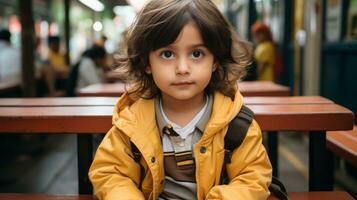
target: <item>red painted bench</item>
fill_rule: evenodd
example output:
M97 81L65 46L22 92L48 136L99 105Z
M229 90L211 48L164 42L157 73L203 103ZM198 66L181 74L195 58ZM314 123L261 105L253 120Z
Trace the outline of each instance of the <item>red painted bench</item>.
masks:
M28 99L20 98L12 98L0 99L0 106L6 106L21 107L34 106L32 107L41 106L110 106L114 105L118 101L118 97L70 97L66 98L26 98ZM285 97L245 97L243 102L247 105L291 105L298 104L296 105L305 104L332 104L332 101L323 97L317 96L289 96ZM276 131L272 132L267 135L268 143L268 150L271 162L273 166L273 173L276 177L278 174L278 135Z
M125 91L125 84L123 83L117 82L119 83L112 83L100 84L96 84L90 85L79 90L77 93L78 96L83 96L81 97L88 96L99 96L118 97L122 95Z
M243 96L290 96L290 88L286 86L280 85L273 82L265 81L246 81L244 82L240 82L238 83L239 89Z
M83 106L84 101L71 101L73 105L66 103L62 107L57 101L49 101L37 106L35 101L29 99L29 102L21 105L34 105L32 106L11 105L5 106L0 106L0 132L27 133L77 133L79 138L79 148L78 155L80 155L79 164L80 172L79 170L80 193L90 193L90 184L87 175L87 171L91 162L92 157L91 153L91 134L100 133L106 133L111 127L111 119L113 108L114 99L107 105L99 105L93 106L93 102ZM330 161L325 150L325 131L338 130L347 130L352 128L353 124L353 113L348 109L332 103L322 103L310 104L302 103L304 104L281 105L277 104L263 105L248 105L255 113L256 119L264 131L310 131L310 178L309 180L310 190L329 190L331 186L328 179L332 173L327 167ZM36 103L39 104L40 100Z
M334 102L326 98L319 96L292 96L272 97L268 96L260 97L248 96L250 97L244 97L243 100L245 104L250 105L275 105L273 104L282 105L291 105L298 104L296 105L307 104L333 104Z
M47 97L45 98L0 98L0 107L45 107L66 106L114 106L118 100L120 98L116 97Z
M111 115L112 115L114 99L110 99L110 102L102 104L100 103L94 109L91 102L90 105L82 105L81 102L74 103L68 102L67 105L56 105L56 102L41 105L31 106L13 106L15 105L4 106L0 105L0 121L2 125L0 131L19 132L60 132L83 133L92 133L105 132L111 127ZM336 104L328 103L324 104L303 104L281 105L277 104L263 105L253 105L246 104L256 113L256 118L263 130L268 131L304 131L333 130L347 130L352 128L353 113L349 110ZM98 120L92 127L81 126L74 128L77 121L79 124L83 121ZM47 127L39 126L44 121L50 122L54 120L60 120L61 124L56 121Z
M326 145L328 149L337 155L343 158L348 162L355 166L357 166L357 125L356 127L355 125L353 130L345 131L331 131L327 132L326 139Z
M243 96L290 96L290 90L288 87L284 86L272 82L254 81L251 82L241 82L237 85L239 85L239 89ZM125 83L108 83L106 84L94 84L81 89L78 92L78 96L107 96L118 97L122 95L125 91Z
M114 106L120 97L54 97L48 98L0 98L0 107L27 107L62 106ZM334 102L330 100L320 96L287 96L285 97L244 97L244 104L249 105L275 105L273 104L282 105L288 105L315 104L333 104Z

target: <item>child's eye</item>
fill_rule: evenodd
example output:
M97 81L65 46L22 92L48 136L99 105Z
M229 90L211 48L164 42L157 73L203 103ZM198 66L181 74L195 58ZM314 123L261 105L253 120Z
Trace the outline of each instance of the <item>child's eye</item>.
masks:
M174 57L174 53L172 51L166 50L164 52L163 50L160 54L161 57L165 59L172 59Z
M202 57L203 55L204 57L204 53L203 52L199 50L194 50L196 51L193 51L191 55L193 59L198 59Z

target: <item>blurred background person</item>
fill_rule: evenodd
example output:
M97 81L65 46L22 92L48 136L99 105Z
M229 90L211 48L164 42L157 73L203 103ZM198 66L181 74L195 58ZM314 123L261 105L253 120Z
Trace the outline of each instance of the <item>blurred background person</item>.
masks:
M49 60L43 59L40 54L39 49L41 44L41 40L40 38L36 38L35 45L36 43L35 60L35 76L38 81L38 94L41 96L45 96L58 97L63 96L65 95L64 91L57 90L56 87L55 83L56 81L55 72Z
M93 84L106 82L106 80L104 70L107 66L107 54L104 48L105 47L97 46L96 45L89 49L84 52L82 57L79 62L78 69L78 74L76 86L76 90L87 86Z
M49 36L48 39L49 52L48 53L48 60L50 64L51 64L56 75L56 78L57 80L66 79L69 73L69 67L66 63L64 54L61 52L60 51L60 37L58 36Z
M101 37L99 39L95 40L95 45L97 46L104 47L105 49L105 44L108 39L107 36L103 35L101 35Z
M21 52L17 49L11 45L11 34L8 29L4 29L0 31L0 81L1 83L8 82L21 82Z
M253 24L251 30L254 43L255 42L256 46L254 52L254 57L256 65L257 80L261 81L274 81L274 68L276 55L274 54L276 53L274 44L271 31L269 27L265 24L262 22L258 21Z

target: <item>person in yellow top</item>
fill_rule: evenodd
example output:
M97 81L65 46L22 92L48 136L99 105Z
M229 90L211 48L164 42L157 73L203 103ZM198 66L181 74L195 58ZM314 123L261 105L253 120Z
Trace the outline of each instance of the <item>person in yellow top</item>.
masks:
M211 0L150 0L143 9L127 34L123 51L118 57L118 70L130 86L125 94L121 96L114 110L112 121L113 126L105 136L98 148L89 172L89 177L93 185L97 198L106 200L147 199L151 200L162 199L196 199L200 200L227 199L261 200L267 199L270 193L268 189L272 178L272 171L270 162L262 141L261 131L257 122L253 121L242 144L232 152L231 162L224 165L225 150L224 140L229 124L241 110L243 103L243 98L238 89L237 80L241 79L251 61L251 54L246 42L240 40L232 27L224 18ZM229 180L223 184L220 180L223 166L226 170ZM138 161L133 153L133 144L141 154Z
M67 77L69 72L69 66L66 64L65 57L60 51L60 40L59 36L49 36L48 39L49 50L48 55L48 60L50 65L52 66L55 73L57 79L62 79Z
M258 21L253 24L251 30L253 38L257 45L254 52L254 56L257 66L257 79L261 81L274 81L274 67L276 60L275 51L275 47L273 42L272 35L270 28L262 22Z

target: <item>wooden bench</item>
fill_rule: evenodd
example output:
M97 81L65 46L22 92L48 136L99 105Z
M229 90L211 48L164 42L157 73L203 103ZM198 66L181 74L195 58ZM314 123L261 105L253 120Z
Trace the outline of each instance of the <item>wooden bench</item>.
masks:
M0 98L0 107L32 107L65 106L114 106L117 102L119 98L117 97L47 97L45 98Z
M27 99L19 98L6 98L0 99L0 106L12 106L16 107L33 106L110 106L114 105L118 101L118 97L70 97L66 98L25 98ZM288 105L297 104L322 104L333 103L332 101L323 97L319 96L297 96L293 97L288 96L288 97L244 97L244 103L248 105L272 105L277 104L279 105L284 104ZM274 167L274 175L277 175L277 171L278 167L277 163L277 152L278 134L271 132L268 136L269 144L268 142L269 155L271 156L271 160Z
M91 134L106 133L111 127L111 120L114 101L107 103L111 105L96 105L94 108L93 103L84 106L84 101L71 101L74 105L61 105L52 101L36 106L36 102L32 99L28 99L33 103L24 103L18 106L14 105L0 106L0 132L25 133L63 133L78 134L79 182L80 193L91 193L91 185L87 177L87 173L92 160L92 141ZM263 131L310 131L309 138L310 136L310 173L309 184L310 190L330 190L332 187L330 179L332 174L331 169L325 166L330 166L331 161L325 149L325 131L336 130L347 130L352 129L353 123L353 113L349 110L333 103L321 104L308 104L281 105L277 104L267 105L247 105L255 112L255 116ZM40 100L36 101L39 105Z
M12 194L0 193L0 200L97 200L96 196L90 195L59 195L37 194ZM333 199L336 200L354 200L354 198L346 192L340 191L331 191L329 192L289 192L288 195L291 200L329 200ZM277 198L272 196L271 196L267 199L270 200L277 200Z
M0 98L0 107L33 107L56 106L114 106L120 98L116 97L49 97L45 98ZM244 97L244 104L249 105L289 105L314 104L333 104L334 102L330 100L320 96L288 96L284 97Z
M354 126L354 129L349 131L329 131L326 136L326 145L329 150L346 160L348 162L355 166L357 166L357 126Z
M238 83L239 89L243 96L290 96L290 88L286 86L280 85L273 82L265 81L246 81L244 82L240 82Z
M243 102L247 105L297 105L318 104L333 104L334 102L330 100L320 96L287 96L283 97L245 97ZM269 155L270 160L273 167L273 175L277 177L278 177L278 171L279 167L278 162L278 143L279 145L278 137L279 135L277 131L269 131L267 135L267 148Z
M117 97L121 96L125 91L125 84L123 83L117 82L117 83L97 84L90 85L84 88L80 89L77 93L78 96L100 96Z
M241 92L243 96L290 96L290 90L288 87L273 83L273 82L254 81L250 82L240 82L238 85ZM122 95L125 91L125 83L118 83L96 84L90 85L86 87L79 90L77 94L80 96L105 96L118 97Z
M249 97L245 97L243 98L244 104L249 105L292 105L296 104L298 105L305 104L333 104L334 102L326 98L319 96L293 96L273 97L266 96L264 97L256 97L253 96Z
M6 98L0 99L0 106L13 106L17 107L34 106L111 106L115 105L118 100L118 97L68 97L66 98ZM243 102L247 105L279 105L283 104L287 105L300 104L330 104L334 103L330 100L320 96L288 96L284 97L245 97ZM276 131L272 132L271 130L267 136L268 142L268 146L267 146L271 162L273 166L273 172L274 176L278 176L278 135Z
M272 97L289 96L290 94L290 90L288 87L277 84L272 82L266 81L249 81L245 82L238 82L239 89L245 98L245 104L291 104L314 103L334 103L329 100L325 99L321 97L307 97L304 99L296 97L292 97L291 99L286 99L272 98L263 100L258 97L250 100L249 97L262 96L269 97L274 96ZM95 96L101 96L118 97L122 95L125 91L125 84L120 82L119 83L103 84L96 84L88 86L79 90L77 94L82 97ZM278 134L275 132L270 132L268 135L268 149L270 158L273 166L274 166L273 171L274 176L278 176Z

